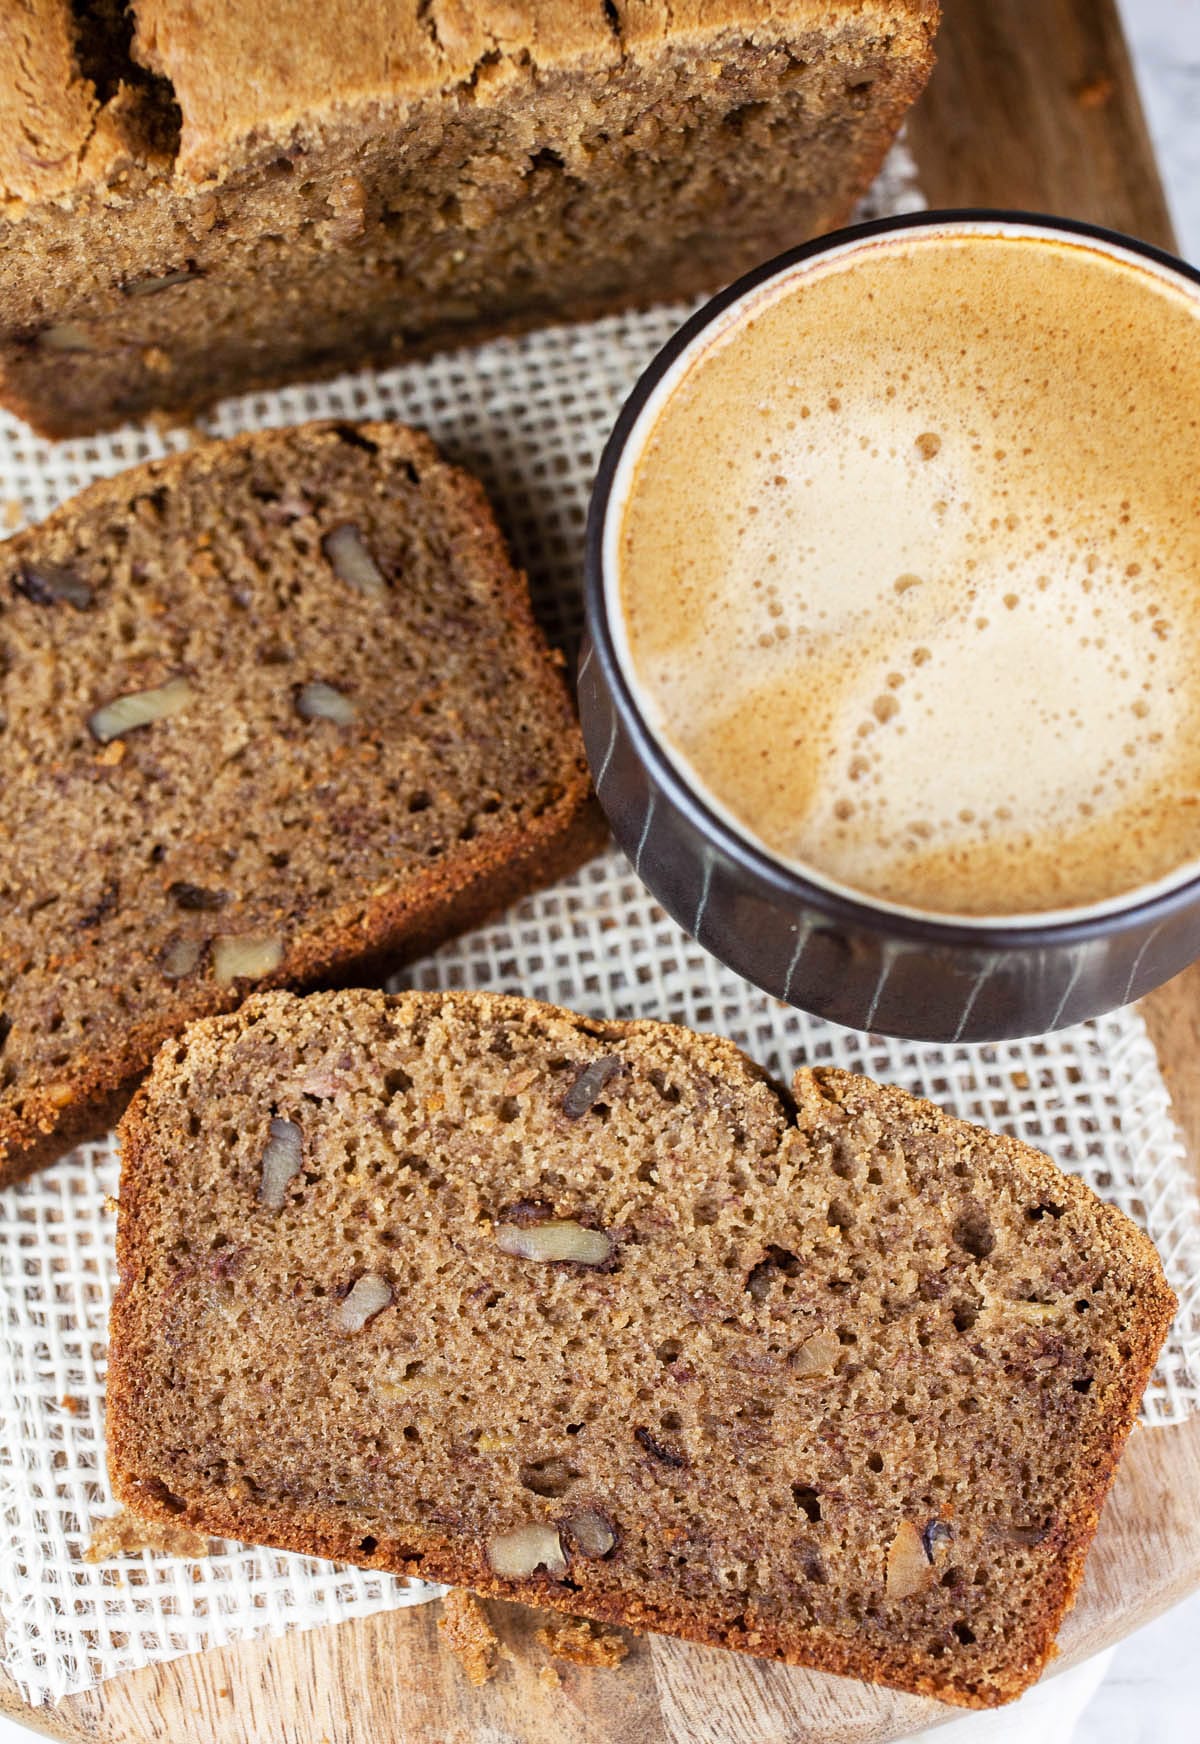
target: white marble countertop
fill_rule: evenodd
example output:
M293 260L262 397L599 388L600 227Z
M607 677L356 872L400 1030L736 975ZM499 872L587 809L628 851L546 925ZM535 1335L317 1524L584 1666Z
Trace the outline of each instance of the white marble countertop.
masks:
M1107 1659L1098 1688L1088 1697L1100 1665L1071 1674L1075 1708L1087 1701L1077 1722L1059 1703L1045 1700L1054 1686L1044 1686L1010 1710L968 1718L926 1736L948 1744L1098 1744L1200 1744L1200 1592L1120 1645ZM1147 116L1182 254L1200 265L1200 0L1120 0ZM0 1717L0 1744L30 1744L32 1732Z
M1183 257L1200 264L1200 0L1118 0L1132 52L1145 111ZM1191 1740L1200 1739L1200 1719Z

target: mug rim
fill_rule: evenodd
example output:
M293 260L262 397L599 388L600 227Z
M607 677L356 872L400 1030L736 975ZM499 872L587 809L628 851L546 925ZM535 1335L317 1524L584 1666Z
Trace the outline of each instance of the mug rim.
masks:
M1145 924L1159 924L1200 901L1200 870L1180 883L1147 896L1134 889L1127 904L1038 923L1036 917L998 924L987 917L956 920L938 914L881 904L812 879L733 827L690 782L647 723L615 649L609 622L604 552L606 530L617 471L648 399L683 353L728 310L763 285L800 264L835 249L904 231L983 223L1019 227L1091 240L1134 254L1200 287L1200 269L1151 243L1087 221L1016 209L966 207L926 210L873 219L813 238L766 260L714 294L673 333L642 372L621 409L601 455L590 498L585 538L584 596L588 642L578 670L581 681L591 659L598 659L638 758L699 834L783 901L815 910L838 923L933 945L998 950L1080 944ZM600 800L607 766L594 774L595 792Z

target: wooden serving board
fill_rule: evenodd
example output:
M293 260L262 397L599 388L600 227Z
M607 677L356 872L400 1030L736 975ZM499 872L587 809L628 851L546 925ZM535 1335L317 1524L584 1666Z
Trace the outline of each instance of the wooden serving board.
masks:
M548 1657L534 1640L537 1613L493 1603L489 1613L514 1657L490 1685L473 1691L437 1638L435 1605L197 1655L108 1681L96 1690L34 1713L0 1672L0 1709L58 1738L117 1744L188 1738L198 1744L248 1744L271 1738L298 1744L798 1744L880 1744L954 1717L958 1710L832 1676L795 1670L659 1637L640 1639L618 1671L560 1667L561 1687L548 1689L538 1677ZM1170 225L1113 0L945 0L938 70L909 127L924 191L931 204L1003 206L1086 217L1171 248ZM1104 1513L1079 1602L1061 1632L1061 1667L1108 1646L1200 1586L1200 1422L1134 1434ZM1199 965L1143 1004L1192 1161L1200 1180L1200 972Z

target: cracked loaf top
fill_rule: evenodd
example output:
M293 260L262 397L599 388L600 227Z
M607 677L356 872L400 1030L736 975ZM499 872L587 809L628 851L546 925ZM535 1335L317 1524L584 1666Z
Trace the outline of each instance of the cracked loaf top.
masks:
M936 8L924 0L726 0L713 4L604 0L486 5L457 0L392 0L313 7L305 0L144 0L82 7L44 0L32 11L0 8L0 401L50 436L77 435L166 408L196 410L225 395L403 358L558 319L576 319L711 289L791 243L841 223L872 178L931 65Z
M61 196L133 165L218 183L227 172L231 147L240 161L271 156L297 132L315 132L354 106L441 93L469 103L566 66L588 75L652 53L666 43L699 49L728 29L771 37L788 28L834 33L844 24L872 23L889 38L926 42L937 16L936 0L790 0L781 6L761 0L436 0L344 0L314 9L308 0L135 0L132 6L109 0L85 9L64 0L36 0L31 9L4 7L0 22L0 184L6 204Z

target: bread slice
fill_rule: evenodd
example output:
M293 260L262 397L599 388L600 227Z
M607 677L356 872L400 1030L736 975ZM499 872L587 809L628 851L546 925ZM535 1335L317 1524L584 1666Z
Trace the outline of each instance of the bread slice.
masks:
M87 432L165 407L195 407L231 393L477 340L480 336L713 290L783 248L841 223L873 176L932 65L938 0L504 0L257 1L254 5L138 0L136 6L41 0L0 11L0 399L49 435Z
M430 1578L983 1706L1013 1698L1040 1673L1077 1586L1103 1498L1174 1307L1151 1242L1127 1219L1031 1149L965 1124L905 1094L835 1070L800 1071L793 1101L727 1041L662 1024L599 1022L517 998L478 994L256 996L235 1016L197 1024L164 1050L125 1119L108 1397L109 1465L116 1494L136 1511L203 1530Z
M561 872L598 844L582 746L563 681L542 640L479 485L442 461L426 436L391 424L317 424L210 444L93 485L38 526L0 547L0 899L0 1180L8 1180L109 1125L159 1044L195 1017L232 1008L254 987L361 975L376 957L416 953Z

